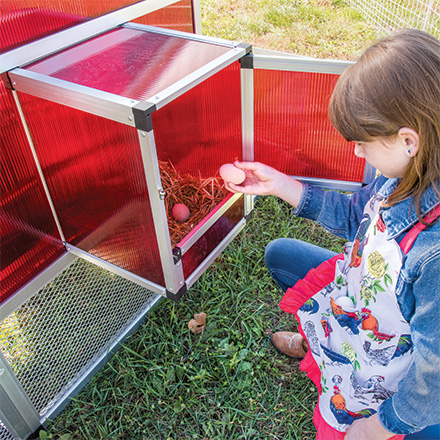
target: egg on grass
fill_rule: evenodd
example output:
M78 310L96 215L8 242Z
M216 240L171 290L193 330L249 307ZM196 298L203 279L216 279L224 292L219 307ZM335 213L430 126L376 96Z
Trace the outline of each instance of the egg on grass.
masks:
M245 179L246 177L244 171L237 167L233 164L225 164L220 167L219 172L221 177L224 181L233 183L238 185L242 183Z

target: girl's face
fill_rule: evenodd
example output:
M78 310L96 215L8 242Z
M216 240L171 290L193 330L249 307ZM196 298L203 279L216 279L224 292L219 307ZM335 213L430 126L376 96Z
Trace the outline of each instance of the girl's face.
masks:
M394 139L377 138L373 141L369 142L355 142L355 156L363 158L371 165L381 172L385 177L392 178L399 178L403 177L405 171L412 157L417 153L417 149L412 147L408 141L398 136Z

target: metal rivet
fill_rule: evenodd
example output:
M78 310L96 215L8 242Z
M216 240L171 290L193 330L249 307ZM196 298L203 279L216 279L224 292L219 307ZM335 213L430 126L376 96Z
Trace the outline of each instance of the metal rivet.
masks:
M158 188L159 197L161 200L165 200L164 199L166 195L166 192L162 189L164 188L159 187L161 188Z

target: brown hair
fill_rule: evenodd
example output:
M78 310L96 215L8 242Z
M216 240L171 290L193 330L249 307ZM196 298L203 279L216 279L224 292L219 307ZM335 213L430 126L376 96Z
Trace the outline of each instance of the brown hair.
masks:
M350 141L368 142L378 137L395 137L401 127L410 127L419 134L419 151L411 160L407 169L397 188L389 198L388 203L392 205L413 196L417 214L420 220L420 198L431 184L440 196L440 41L431 35L420 30L404 29L381 39L363 53L358 62L348 67L339 78L330 102L329 113L331 122L344 138Z

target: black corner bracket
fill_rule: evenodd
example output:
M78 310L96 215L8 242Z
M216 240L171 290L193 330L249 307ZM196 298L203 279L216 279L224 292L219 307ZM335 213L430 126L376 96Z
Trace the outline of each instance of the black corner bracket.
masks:
M254 67L254 61L253 63L254 58L252 54L247 54L240 59L241 68L246 69L253 69Z
M176 301L176 302L180 300L183 295L188 291L187 286L185 282L176 294L173 293L167 289L166 290L166 297L171 300Z
M135 127L139 130L143 131L148 132L152 131L153 127L151 118L151 114L156 110L156 105L150 102L146 101L142 101L135 105L132 109L134 117L135 123Z

